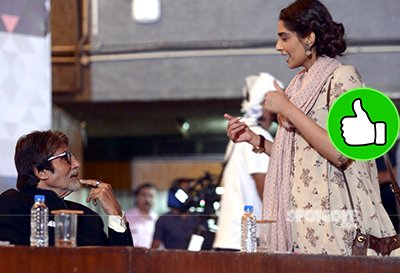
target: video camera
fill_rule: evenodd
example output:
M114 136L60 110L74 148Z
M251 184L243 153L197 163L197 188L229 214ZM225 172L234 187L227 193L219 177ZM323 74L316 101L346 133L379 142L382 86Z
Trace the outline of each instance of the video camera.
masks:
M217 180L214 176L207 172L203 176L197 179L187 178L179 178L174 181L168 193L168 207L178 209L182 212L188 212L198 216L199 222L197 227L192 233L204 237L204 243L202 243L201 249L206 250L212 249L212 245L215 237L216 227L216 220L217 218L216 213L220 206L220 202L221 196L218 190L219 185Z
M168 192L168 207L178 209L183 212L188 212L196 213L212 217L216 215L216 210L218 209L221 196L219 195L217 190L218 186L217 180L210 173L206 172L203 176L197 179L189 178L179 178L174 181Z

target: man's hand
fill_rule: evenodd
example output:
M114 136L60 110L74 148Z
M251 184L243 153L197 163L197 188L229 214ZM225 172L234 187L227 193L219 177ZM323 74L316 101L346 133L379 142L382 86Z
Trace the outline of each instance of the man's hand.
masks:
M100 180L86 179L81 179L80 182L82 186L91 187L89 194L85 202L92 202L96 206L98 201L99 201L105 213L109 215L117 215L122 216L122 211L120 205L115 196L113 192L112 188L110 184L103 182L98 181Z

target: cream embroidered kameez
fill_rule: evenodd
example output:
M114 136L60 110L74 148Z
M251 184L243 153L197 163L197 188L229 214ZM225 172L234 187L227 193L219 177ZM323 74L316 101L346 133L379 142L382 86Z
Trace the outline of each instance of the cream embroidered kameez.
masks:
M349 198L341 171L323 157L297 132L295 138L292 149L295 149L293 168L291 174L292 185L290 206L287 220L291 221L293 245L295 251L302 253L351 255L350 249L355 233L353 217ZM393 235L395 232L388 216L381 203L376 167L374 161L353 161L345 171L354 203L356 216L362 231L379 237ZM355 69L350 66L340 66L326 82L321 90L320 95L308 116L320 126L325 129L328 114L327 99L327 91L330 83L330 106L338 96L347 90L362 86L361 78Z

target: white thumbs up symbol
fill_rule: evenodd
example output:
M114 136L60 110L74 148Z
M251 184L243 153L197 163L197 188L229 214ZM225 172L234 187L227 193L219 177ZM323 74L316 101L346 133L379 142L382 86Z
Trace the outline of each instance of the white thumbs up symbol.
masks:
M367 112L362 108L362 103L360 98L354 100L352 106L355 116L351 116L343 117L341 121L341 126L342 136L346 144L352 146L362 146L371 144L382 145L386 143L386 122L377 122L373 123L370 119Z

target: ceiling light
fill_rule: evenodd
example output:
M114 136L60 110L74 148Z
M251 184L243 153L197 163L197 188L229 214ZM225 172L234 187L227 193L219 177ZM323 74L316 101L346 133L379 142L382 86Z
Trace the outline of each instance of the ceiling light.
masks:
M160 0L132 0L132 16L136 23L153 23L159 21L161 16L161 5Z

